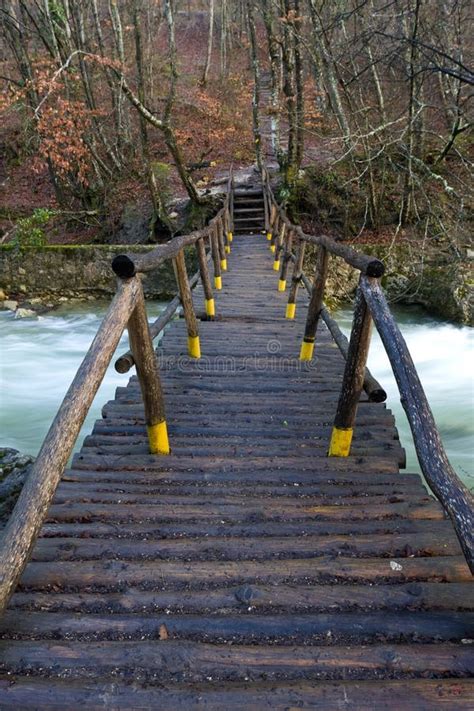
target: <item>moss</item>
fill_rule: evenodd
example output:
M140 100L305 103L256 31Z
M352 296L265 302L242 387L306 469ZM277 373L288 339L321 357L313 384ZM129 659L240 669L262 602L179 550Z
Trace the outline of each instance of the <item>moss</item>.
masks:
M222 197L211 196L203 205L197 205L189 202L183 213L183 224L180 226L178 234L185 234L197 230L202 229L217 212L222 206Z

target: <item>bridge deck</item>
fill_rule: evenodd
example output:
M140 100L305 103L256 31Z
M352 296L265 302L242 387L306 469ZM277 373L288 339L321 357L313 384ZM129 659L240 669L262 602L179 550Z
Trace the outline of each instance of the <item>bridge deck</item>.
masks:
M295 322L284 320L286 295L278 293L266 240L261 236L237 236L217 304L219 320L200 323L203 360L191 363L187 357L184 321L175 321L166 332L160 351L172 453L167 459L149 456L137 379L117 391L63 479L34 553L2 622L0 708L182 708L249 709L302 707L321 708L468 708L472 687L467 677L472 671L472 593L471 578L451 526L438 503L429 496L418 475L398 472L403 457L393 417L383 404L360 402L352 457L343 460L325 457L344 361L324 327L319 328L315 361L309 366L296 360L302 335L307 299L300 293ZM202 293L195 293L196 307L202 312Z

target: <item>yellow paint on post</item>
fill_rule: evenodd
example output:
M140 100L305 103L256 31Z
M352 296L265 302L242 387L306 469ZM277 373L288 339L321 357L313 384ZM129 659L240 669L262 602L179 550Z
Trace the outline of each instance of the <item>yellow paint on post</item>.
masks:
M188 336L188 352L190 357L195 358L200 358L201 356L200 343L199 336Z
M230 254L231 249L230 246L231 245L225 245L225 252L226 254Z
M233 240L233 233L229 231L227 234L227 237L230 244Z
M221 268L223 271L227 271L227 261L226 259L222 259L221 262Z
M273 245L270 245L270 251L273 253L275 253L276 249L276 245L275 244L271 244Z
M279 271L280 269L280 260L275 260L273 263L273 268L275 271Z
M353 428L341 428L333 427L328 456L345 457L349 456L353 434Z
M268 241L270 241L272 238L272 234L271 232L267 232L266 235Z
M286 280L280 279L279 278L278 285L278 291L283 292L286 290Z
M286 317L287 319L291 319L295 318L296 307L296 303L288 303L286 309Z
M170 453L170 449L167 429L166 420L159 423L147 426L147 431L149 443L150 451L151 454L164 454L166 455Z
M222 288L222 277L220 276L215 276L214 279L214 285L216 290L221 290Z
M211 317L215 316L215 303L214 298L210 298L212 299L205 300L205 304L206 312L207 316Z
M300 360L305 361L310 361L313 356L314 346L314 342L303 341L301 346L300 355Z

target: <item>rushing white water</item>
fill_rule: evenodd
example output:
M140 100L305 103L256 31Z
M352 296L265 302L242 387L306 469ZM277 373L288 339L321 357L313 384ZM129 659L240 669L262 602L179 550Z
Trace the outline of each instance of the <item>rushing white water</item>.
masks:
M36 454L69 385L96 332L107 304L67 305L38 319L14 319L11 312L0 312L1 353L0 358L0 446L14 447L25 453ZM462 479L470 486L474 485L473 469L474 395L471 371L474 329L454 325L429 316L418 308L396 308L395 313L416 365L452 464ZM399 400L398 390L378 335L374 334L368 366L389 394L387 406L394 411L401 440L407 451L407 465L410 471L419 471L408 424ZM102 405L114 396L115 388L128 382L128 377L116 373L112 362L77 442L76 451L100 414ZM335 316L345 332L349 334L352 315L351 310L341 310ZM164 304L147 303L149 316L154 319ZM127 348L126 335L119 349Z
M37 319L14 319L12 312L0 311L0 335L1 343L0 366L0 446L12 447L24 453L36 454L75 374L96 332L109 303L94 302L85 304L76 303L63 306ZM117 386L126 386L129 376L117 374L113 366L113 358L84 424L74 450L79 449L85 435L90 432L95 420L100 418L102 405L113 397ZM157 302L147 302L147 308L150 319L154 319L165 305ZM117 355L128 348L127 337L125 333L117 350Z
M467 326L456 325L431 316L419 307L393 307L392 310L410 351L426 394L451 463L460 477L471 489L474 485L474 381L472 375L474 329ZM387 356L378 334L374 328L369 356L368 367L388 393L387 405L395 415L400 439L407 452L407 470L420 471L412 439L410 428L399 398L398 388ZM349 337L352 319L352 309L343 309L334 315L343 332Z

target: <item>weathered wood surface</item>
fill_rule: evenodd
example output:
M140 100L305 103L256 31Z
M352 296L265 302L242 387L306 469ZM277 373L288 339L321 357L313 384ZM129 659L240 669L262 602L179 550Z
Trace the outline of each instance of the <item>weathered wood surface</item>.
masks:
M324 709L467 709L473 704L472 649L474 599L471 576L450 521L416 474L399 473L403 453L390 410L362 394L356 416L352 455L345 459L327 458L326 453L344 371L344 359L321 320L318 326L314 359L308 364L298 360L308 309L308 296L299 289L295 319L285 319L287 295L276 290L278 279L265 235L234 237L222 290L214 292L217 319L199 323L202 359L188 358L186 320L176 319L163 336L158 351L172 453L166 458L147 453L144 407L135 375L103 409L103 415L63 478L29 564L0 627L0 708L241 709L319 708ZM200 286L193 295L196 312L202 311L204 294Z

